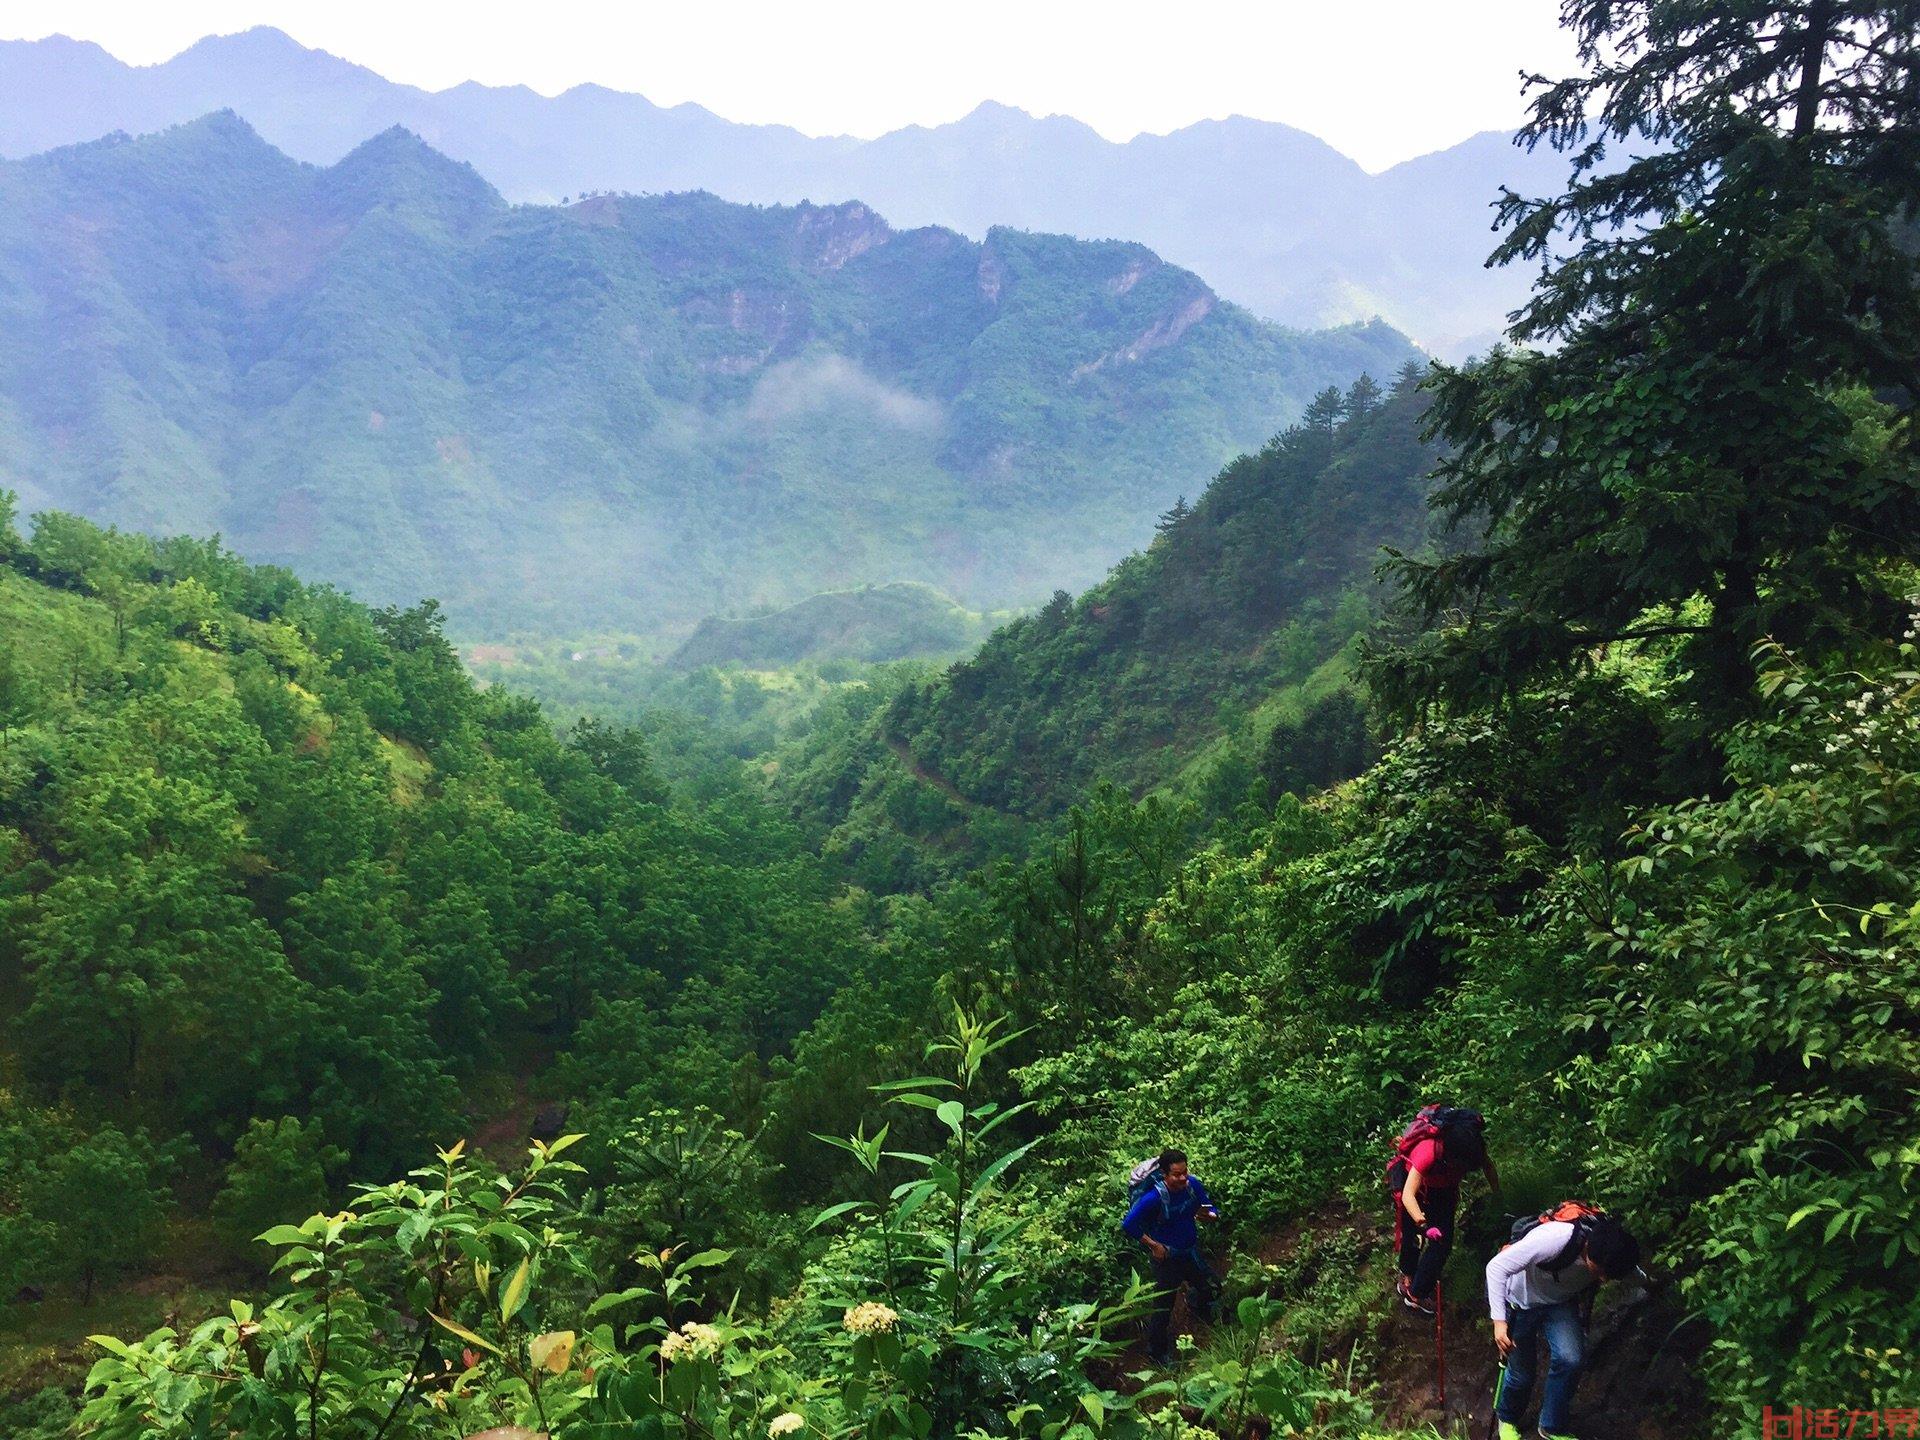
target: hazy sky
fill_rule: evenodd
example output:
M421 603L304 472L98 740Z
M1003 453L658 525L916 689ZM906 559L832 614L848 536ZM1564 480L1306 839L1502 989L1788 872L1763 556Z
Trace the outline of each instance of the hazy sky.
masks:
M733 120L787 123L809 133L871 136L902 125L953 120L984 99L1077 116L1113 140L1235 113L1286 122L1319 135L1371 169L1443 147L1479 130L1515 125L1523 114L1517 76L1522 67L1556 73L1573 68L1553 0L1261 0L1257 3L1028 0L783 0L629 0L625 3L538 0L0 0L0 38L35 38L57 32L95 41L123 60L144 65L166 59L202 36L266 24L398 80L436 90L465 80L526 85L549 95L588 80L671 104L691 99Z

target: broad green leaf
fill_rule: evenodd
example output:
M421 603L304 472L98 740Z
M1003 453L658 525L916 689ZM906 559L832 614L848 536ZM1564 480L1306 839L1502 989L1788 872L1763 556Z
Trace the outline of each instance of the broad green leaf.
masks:
M829 1207L818 1214L808 1226L809 1230L814 1229L846 1213L867 1208L869 1202L859 1201L846 1201Z
M890 1103L898 1103L928 1110L939 1110L943 1104L952 1104L957 1102L942 1102L936 1097L912 1091L891 1096Z
M1038 1142L1034 1141L1003 1154L983 1169L970 1188L969 1199L976 1198L1003 1173L1027 1154Z
M485 1350L497 1355L502 1353L499 1348L479 1335L454 1321L436 1313L432 1313L430 1319L458 1337Z
M588 1318L617 1306L656 1294L650 1287L635 1287L602 1295L589 1304L584 1312L584 1318Z
M1003 1124L1033 1108L1032 1102L1022 1102L997 1114L978 1130L976 1138L983 1139Z
M895 1214L896 1223L904 1223L936 1193L939 1187L933 1182L924 1180L915 1183L910 1187L911 1192L899 1201Z
M499 1313L503 1322L512 1318L524 1301L530 1275L531 1255L523 1257L501 1294Z

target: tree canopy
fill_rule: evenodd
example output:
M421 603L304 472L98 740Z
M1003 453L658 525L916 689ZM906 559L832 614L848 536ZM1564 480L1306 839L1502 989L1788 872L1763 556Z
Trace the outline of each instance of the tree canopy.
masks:
M1751 710L1754 646L1768 635L1795 646L1883 628L1896 611L1877 562L1914 555L1920 536L1920 487L1910 409L1920 344L1916 251L1904 229L1920 196L1920 89L1914 84L1920 14L1912 5L1571 0L1562 9L1588 70L1567 80L1540 80L1524 141L1567 149L1573 175L1557 197L1506 196L1500 214L1508 232L1491 263L1537 263L1543 272L1505 347L1472 365L1436 369L1431 429L1447 446L1435 499L1450 534L1436 554L1395 559L1412 633L1382 653L1376 682L1399 705L1470 704L1580 669L1613 643L1666 639L1679 647L1702 731Z

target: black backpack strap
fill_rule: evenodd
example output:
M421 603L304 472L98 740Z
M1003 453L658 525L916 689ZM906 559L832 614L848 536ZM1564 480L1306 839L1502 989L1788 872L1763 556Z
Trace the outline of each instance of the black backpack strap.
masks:
M1560 1253L1551 1260L1542 1264L1541 1268L1547 1273L1557 1276L1579 1259L1584 1251L1592 1229L1593 1217L1583 1216L1571 1222L1574 1232Z

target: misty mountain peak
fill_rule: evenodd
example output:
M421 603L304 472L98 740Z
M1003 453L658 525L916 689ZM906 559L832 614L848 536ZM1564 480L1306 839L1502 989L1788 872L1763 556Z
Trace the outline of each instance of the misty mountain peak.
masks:
M204 37L189 48L189 53L198 50L282 56L324 53L302 45L281 29L268 25L257 25L241 31Z
M324 51L304 46L280 29L264 25L229 34L206 36L165 64L191 70L214 65L237 67L244 71L303 69L334 66L357 70L361 68Z
M957 123L1014 123L1031 121L1036 117L1023 109L990 99L981 102Z
M1103 147L1108 143L1085 123L1071 116L1060 114L1036 115L1022 108L987 99L949 127L935 127L939 130L949 129L964 134L988 133L998 137L1030 136L1057 139L1089 140Z
M117 66L121 63L96 42L69 36L63 33L55 33L38 39L0 41L0 51L30 52L41 58L57 63L73 58L104 59Z
M184 152L207 158L223 157L236 163L282 166L287 163L284 155L262 137L248 121L232 109L220 109L152 135L139 137L134 144L151 150Z
M376 204L424 206L449 223L464 224L505 206L505 202L469 163L453 160L404 127L395 124L362 143L325 173L326 188L363 206Z

